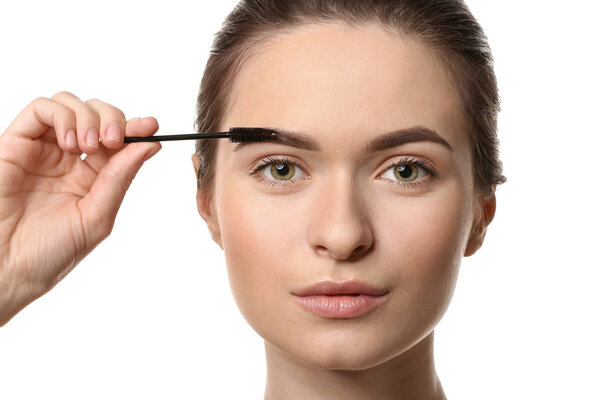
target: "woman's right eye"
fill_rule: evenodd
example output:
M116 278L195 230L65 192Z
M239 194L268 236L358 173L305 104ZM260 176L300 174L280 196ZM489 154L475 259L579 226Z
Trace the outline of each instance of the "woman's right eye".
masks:
M268 157L262 161L249 175L255 175L256 179L260 181L265 181L272 186L279 185L287 185L292 183L299 179L306 177L306 175L303 170L294 163L285 158Z

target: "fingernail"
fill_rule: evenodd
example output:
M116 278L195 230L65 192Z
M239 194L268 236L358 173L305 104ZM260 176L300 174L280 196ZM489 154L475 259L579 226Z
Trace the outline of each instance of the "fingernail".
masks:
M94 128L90 128L87 133L86 136L86 144L92 147L97 148L98 148L98 142L99 138L98 135L98 131Z
M107 136L109 140L120 143L122 140L121 131L119 126L115 124L110 124L108 127L107 132Z
M69 129L66 134L66 144L68 147L75 148L77 147L77 144L75 132L73 129Z
M160 151L162 147L157 147L159 148L156 148L147 153L144 159L144 161L146 161L152 157Z

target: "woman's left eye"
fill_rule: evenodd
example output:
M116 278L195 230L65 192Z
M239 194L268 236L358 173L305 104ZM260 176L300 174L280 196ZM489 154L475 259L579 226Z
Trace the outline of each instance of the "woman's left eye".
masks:
M429 176L437 178L438 174L424 162L420 160L411 160L405 159L394 164L382 173L380 177L394 181L395 183L408 185L422 183L423 180Z
M270 184L274 186L277 185L283 185L288 184L298 179L306 176L303 170L294 163L285 158L281 158L268 157L262 161L251 173L251 175L256 175L258 180L265 180Z

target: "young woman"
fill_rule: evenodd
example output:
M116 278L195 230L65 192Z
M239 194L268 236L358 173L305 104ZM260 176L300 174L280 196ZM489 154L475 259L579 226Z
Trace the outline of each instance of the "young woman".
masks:
M451 300L462 257L478 251L495 211L494 187L504 180L497 154L496 117L499 103L490 53L482 30L461 1L322 0L289 2L254 0L241 2L225 21L206 66L198 100L197 131L223 131L235 126L264 126L281 131L280 141L239 146L224 140L200 141L193 159L198 179L197 206L215 241L224 252L234 298L247 321L265 341L267 364L266 399L321 398L376 399L444 399L444 392L436 374L433 357L433 332ZM16 118L0 140L0 319L3 323L58 282L109 233L126 190L141 165L161 148L159 144L139 143L123 146L123 137L151 135L158 129L154 118L126 120L120 110L95 98L84 102L66 91L47 99L37 98Z

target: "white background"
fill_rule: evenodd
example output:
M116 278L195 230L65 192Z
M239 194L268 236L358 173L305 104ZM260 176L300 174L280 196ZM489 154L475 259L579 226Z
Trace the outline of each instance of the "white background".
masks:
M493 49L503 104L499 125L502 159L509 182L497 190L498 210L482 250L464 261L453 302L436 330L435 365L449 399L599 399L600 390L595 382L599 372L598 315L600 275L596 152L599 146L599 38L594 1L506 1L472 0L467 2L485 29ZM244 321L230 293L223 256L196 210L194 173L190 159L194 142L171 142L142 168L126 196L111 236L48 294L35 301L0 330L0 399L262 398L266 374L262 339ZM0 131L4 130L24 106L39 95L49 97L61 90L71 91L83 100L96 97L122 108L128 118L155 116L163 134L193 132L195 101L213 36L237 1L114 1L92 2L57 0L5 2L0 6Z

